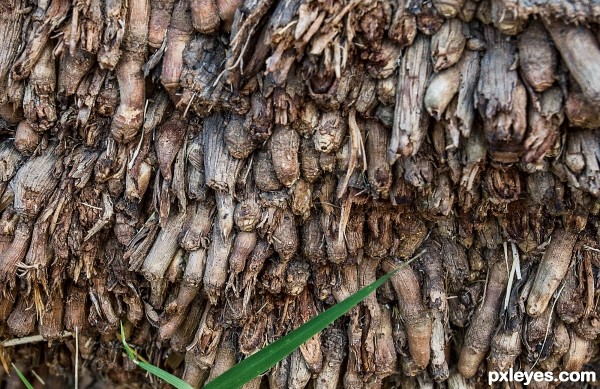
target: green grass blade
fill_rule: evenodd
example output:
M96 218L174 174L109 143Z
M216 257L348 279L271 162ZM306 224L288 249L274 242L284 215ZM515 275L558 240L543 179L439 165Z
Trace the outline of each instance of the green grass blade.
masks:
M26 387L28 389L34 389L33 385L29 382L19 369L18 369L14 363L11 363L12 366L15 370L18 376Z
M170 384L178 389L193 389L193 387L186 382L175 376L155 366L145 362L139 360L138 366L150 373L160 378L164 381Z
M237 388L257 377L279 362L312 337L324 329L359 303L389 279L392 275L403 267L409 265L409 261L383 276L371 284L366 286L344 300L331 307L288 334L245 359L235 366L205 385L204 389L226 389Z
M138 356L136 352L129 346L125 340L125 336L124 329L121 322L121 339L126 352L129 358L137 365L148 372L158 377L178 389L193 389L193 387L186 382L175 376L147 362L142 360Z

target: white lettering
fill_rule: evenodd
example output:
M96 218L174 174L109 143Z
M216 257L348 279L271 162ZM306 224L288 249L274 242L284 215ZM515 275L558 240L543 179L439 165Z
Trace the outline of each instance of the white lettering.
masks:
M533 382L596 382L596 372L592 371L576 372L569 372L565 371L559 372L556 376L553 372L531 371L514 371L512 367L505 371L492 371L488 372L488 383L490 386L494 383L503 382L522 382L526 386L530 385Z

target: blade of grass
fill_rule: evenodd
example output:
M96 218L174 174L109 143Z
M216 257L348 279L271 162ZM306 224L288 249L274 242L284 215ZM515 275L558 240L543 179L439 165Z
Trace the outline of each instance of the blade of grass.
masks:
M14 363L11 363L12 366L15 370L18 376L26 387L28 389L34 389L33 385L29 382L19 369L18 369Z
M75 375L74 373L75 380L74 385L74 389L78 389L78 381L79 377L78 374L78 370L79 366L78 365L79 355L78 334L78 328L79 327L75 326Z
M411 262L414 258L370 284L364 287L352 295L313 318L298 328L245 359L235 366L205 385L204 389L223 389L237 388L262 374L315 335L324 329L359 303L389 279L396 272Z
M139 359L137 353L126 343L124 329L121 322L121 339L126 352L129 358L137 365L148 372L158 377L178 389L193 389L193 387L186 382L175 376L151 364Z

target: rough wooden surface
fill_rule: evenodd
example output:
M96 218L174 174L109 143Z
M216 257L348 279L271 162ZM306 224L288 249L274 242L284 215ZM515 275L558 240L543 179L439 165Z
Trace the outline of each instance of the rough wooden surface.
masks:
M117 335L122 321L130 344L147 360L198 387L407 260L415 259L380 289L245 388L295 388L488 387L487 372L515 370L542 372L597 369L600 309L598 305L600 160L599 8L595 1L438 0L424 1L127 0L7 0L0 5L0 275L0 363L9 371L11 361L33 379L33 371L52 387L73 387L76 347L81 388L158 385L124 356ZM0 370L0 387L14 388L19 383Z

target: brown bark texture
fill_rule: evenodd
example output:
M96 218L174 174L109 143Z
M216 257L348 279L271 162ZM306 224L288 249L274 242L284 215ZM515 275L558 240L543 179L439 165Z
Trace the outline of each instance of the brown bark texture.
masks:
M130 344L147 360L199 387L389 271L413 259L376 292L245 388L300 388L487 387L487 371L526 370L550 372L598 369L600 314L600 2L578 0L4 0L0 2L0 361L0 387L17 387L10 363L54 387L73 387L76 371L80 388L125 387L164 387L128 360L117 336L122 322Z

